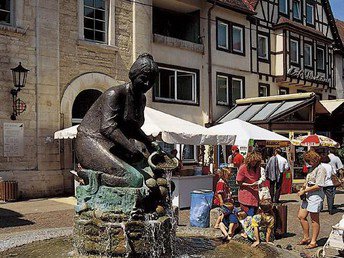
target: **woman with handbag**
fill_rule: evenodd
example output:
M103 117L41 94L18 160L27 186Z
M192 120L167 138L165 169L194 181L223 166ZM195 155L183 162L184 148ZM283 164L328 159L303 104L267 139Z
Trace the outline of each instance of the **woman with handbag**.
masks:
M298 193L298 194L302 200L301 206L298 213L298 217L300 221L303 231L303 238L299 244L302 245L307 245L306 249L312 249L317 247L317 238L319 234L320 229L320 225L319 214L322 208L324 198L325 194L324 195L323 187L325 184L326 173L326 169L321 165L321 156L312 150L304 153L303 157L305 162L311 165L313 169L307 175L305 183L302 188ZM310 213L312 229L312 234L311 239L309 233L309 224L307 218Z

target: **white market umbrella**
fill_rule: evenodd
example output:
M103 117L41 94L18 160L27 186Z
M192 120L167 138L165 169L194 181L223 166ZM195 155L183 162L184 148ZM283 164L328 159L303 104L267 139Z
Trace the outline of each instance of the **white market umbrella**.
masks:
M243 121L239 119L234 119L232 120L218 125L212 126L214 127L208 128L214 133L223 134L227 132L229 134L236 135L235 145L242 146L248 146L250 139L256 140L277 141L285 141L290 142L290 140L283 136L250 123Z
M167 143L175 143L193 145L231 145L234 143L235 137L231 132L218 133L199 125L165 113L148 107L145 107L145 122L141 129L148 135L152 135L155 137L161 133L163 141ZM76 138L77 126L73 126L68 128L55 132L54 139L59 139Z

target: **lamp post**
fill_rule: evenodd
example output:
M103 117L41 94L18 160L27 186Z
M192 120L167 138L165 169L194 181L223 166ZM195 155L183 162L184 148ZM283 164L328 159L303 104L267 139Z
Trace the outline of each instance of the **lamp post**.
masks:
M15 88L10 91L13 101L12 105L13 109L13 114L12 112L11 119L16 121L16 117L22 113L26 110L26 106L25 102L24 102L18 98L18 94L21 89L25 87L26 82L27 74L30 71L21 65L20 61L18 66L14 68L11 68L13 77L13 83Z

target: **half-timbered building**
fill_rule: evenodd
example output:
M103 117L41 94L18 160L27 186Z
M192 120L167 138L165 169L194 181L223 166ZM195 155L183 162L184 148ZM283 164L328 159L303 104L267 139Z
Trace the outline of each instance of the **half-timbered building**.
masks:
M251 72L257 74L259 78L258 84L260 95L264 95L264 88L270 88L270 94L272 95L314 91L320 99L331 99L336 97L336 84L334 72L334 50L340 46L339 36L328 0L256 0L251 2L254 6L256 13L253 17L247 17L250 19L251 57Z

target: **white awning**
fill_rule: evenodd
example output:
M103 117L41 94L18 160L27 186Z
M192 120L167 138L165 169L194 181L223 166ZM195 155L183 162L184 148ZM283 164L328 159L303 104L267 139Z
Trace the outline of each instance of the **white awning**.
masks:
M218 133L202 126L182 119L162 112L148 107L145 107L145 122L142 129L146 134L156 136L161 133L163 141L167 143L176 143L194 145L217 145L221 144L226 145L231 145L234 143L235 137L231 132ZM56 139L76 138L77 126L71 127L55 132L54 137Z
M320 103L327 109L329 113L331 113L341 106L344 102L344 99L336 99L334 100L321 100Z
M239 119L235 119L209 128L213 133L225 134L226 132L237 136L236 137L235 144L241 146L248 146L249 140L251 139L255 140L278 141L285 141L290 142L290 140L283 136L250 123L243 121Z

